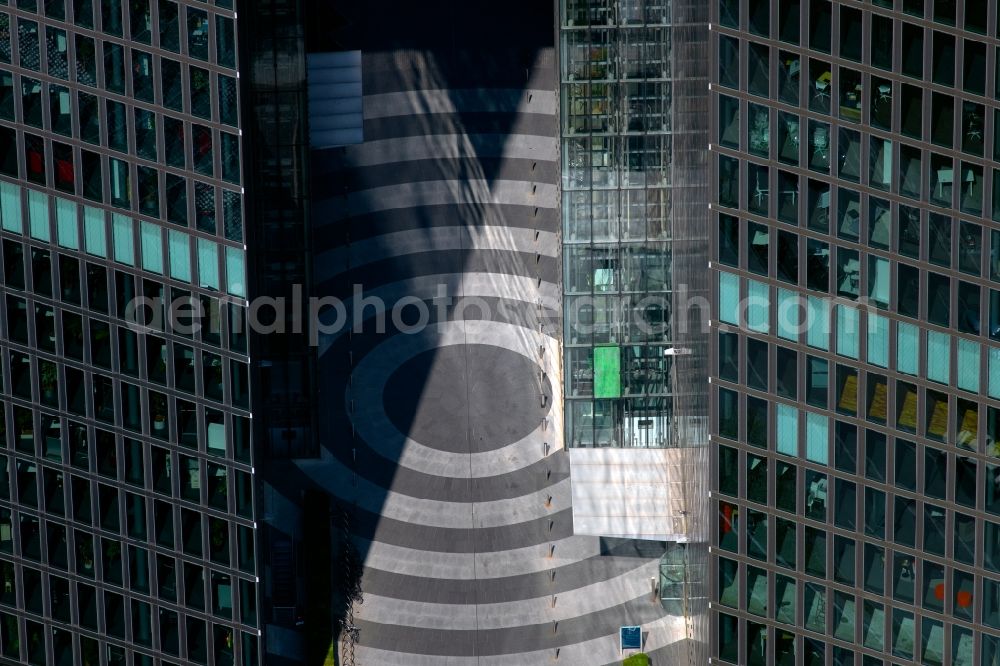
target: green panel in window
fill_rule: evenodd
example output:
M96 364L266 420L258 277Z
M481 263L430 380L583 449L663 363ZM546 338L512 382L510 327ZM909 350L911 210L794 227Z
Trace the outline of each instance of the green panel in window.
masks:
M163 273L162 235L160 227L149 222L140 222L141 253L142 265L143 269L152 272L159 274Z
M219 290L220 286L220 281L218 261L218 245L214 242L203 239L198 239L198 255L199 285L203 287Z
M594 392L595 398L620 398L621 392L620 348L616 346L603 346L594 348L594 363L595 373Z
M84 206L84 228L86 253L105 258L107 257L106 221L104 212L98 209Z
M919 367L919 329L914 325L902 322L897 322L897 357L896 366L898 372L911 375L916 375Z
M883 368L888 367L888 357L889 323L887 318L870 312L867 317L867 359L869 363Z
M36 239L48 242L50 238L49 209L49 196L39 191L32 190L28 190L28 206L30 225L30 236Z
M837 353L853 359L859 359L859 317L857 309L842 305L837 305Z
M730 273L722 272L719 275L719 315L720 321L731 324L739 325L739 293L740 281L738 276Z
M17 233L23 233L21 198L21 189L12 183L0 182L0 216L2 216L2 229Z
M978 393L980 389L981 344L959 337L957 347L957 384L960 389L974 393Z
M930 330L927 335L927 376L929 380L945 384L950 384L950 335Z
M79 246L79 235L77 223L77 206L74 202L64 199L56 198L56 214L57 222L58 242L60 246L76 250L80 249Z
M233 247L226 247L226 267L227 291L232 295L240 297L246 297L245 270L245 256L242 249Z
M114 260L131 266L135 266L133 228L133 220L120 214L112 214L113 232Z
M190 237L182 231L170 230L169 235L169 245L170 277L187 282L191 282Z

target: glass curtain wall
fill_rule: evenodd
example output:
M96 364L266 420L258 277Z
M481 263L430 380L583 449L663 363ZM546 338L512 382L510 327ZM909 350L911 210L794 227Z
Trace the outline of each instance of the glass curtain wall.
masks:
M1000 507L1000 277L996 269L1000 236L1000 80L994 78L1000 34L992 4L977 1L723 0L713 4L713 184L715 312L713 387L713 570L719 573L713 622L715 659L732 664L996 665L1000 631L1000 568L997 561Z
M666 0L563 0L561 11L561 119L564 256L565 358L567 445L581 447L661 447L669 445L672 401L670 358L663 353L671 345L670 314L671 292L671 223L672 89L670 12Z

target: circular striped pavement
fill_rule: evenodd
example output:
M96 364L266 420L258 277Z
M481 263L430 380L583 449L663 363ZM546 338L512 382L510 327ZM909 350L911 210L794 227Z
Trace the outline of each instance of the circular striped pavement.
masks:
M353 540L365 564L362 585L366 600L353 614L360 631L355 663L367 666L504 666L559 663L602 666L616 660L619 625L642 624L650 651L681 650L684 622L665 614L651 593L650 580L658 575L657 559L606 555L598 538L574 535L568 457L563 449L557 73L552 50L541 50L517 66L485 78L471 75L484 54L464 51L468 63L456 64L457 55L393 51L364 53L365 143L317 153L313 158L316 277L319 295L343 299L349 326L323 334L319 342L323 457L297 463L300 470L350 511ZM381 317L371 303L377 298L389 306L407 299L400 318ZM427 315L413 330L421 307Z

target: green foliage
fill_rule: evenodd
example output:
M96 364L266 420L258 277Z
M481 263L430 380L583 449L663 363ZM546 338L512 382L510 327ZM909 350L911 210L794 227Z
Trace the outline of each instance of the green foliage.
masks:
M626 658L623 662L623 666L649 666L650 662L649 657L643 653L637 653Z

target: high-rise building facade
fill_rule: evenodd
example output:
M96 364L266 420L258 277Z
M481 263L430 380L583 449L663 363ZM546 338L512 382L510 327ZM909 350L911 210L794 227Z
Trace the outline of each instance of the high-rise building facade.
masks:
M2 407L0 417L0 657L6 662L36 664L258 664L259 638L247 335L243 324L247 292L235 9L232 1L192 2L165 0L13 0L0 8L0 225L3 264ZM143 297L137 318L129 305Z
M1000 212L998 43L997 4L970 0L880 0L868 2L813 0L725 0L712 4L712 133L713 425L713 653L718 663L874 665L921 664L968 666L1000 663L1000 292Z

